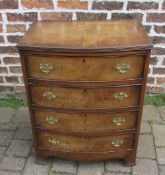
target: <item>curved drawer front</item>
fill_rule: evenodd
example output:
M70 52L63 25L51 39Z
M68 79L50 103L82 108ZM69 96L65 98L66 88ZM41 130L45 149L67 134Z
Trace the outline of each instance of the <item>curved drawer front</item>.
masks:
M68 131L84 131L85 129L85 119L83 115L77 114L70 114L54 112L40 111L34 111L34 117L37 128L38 127L49 129L62 130L67 132Z
M29 76L33 78L50 80L67 81L111 81L137 78L141 78L142 76L144 60L144 56L138 56L136 55L121 57L112 58L108 57L73 57L51 56L41 56L31 55L27 57L27 64L28 72Z
M132 135L126 135L108 136L88 137L70 136L66 136L62 135L52 134L45 132L40 132L42 133L38 133L38 146L41 147L51 149L60 150L80 152L99 152L112 151L116 151L130 149L132 148L134 141L134 136Z
M37 127L49 129L60 130L67 132L70 131L93 131L91 132L100 131L107 131L116 130L127 129L131 129L135 128L137 113L135 112L125 112L110 114L100 113L88 113L84 114L66 113L42 111L35 110L33 113L34 113L34 117L35 121Z
M120 112L122 113L108 114L87 114L86 125L85 129L88 131L93 131L91 132L98 131L105 131L120 130L131 129L135 128L136 123L137 113L135 112Z
M31 85L31 91L32 103L38 105L50 107L63 108L101 108L110 109L123 107L134 106L138 105L139 101L140 86L128 86L122 87L100 88L93 88L85 89L81 88L61 87L55 87L37 86L33 85L32 87Z

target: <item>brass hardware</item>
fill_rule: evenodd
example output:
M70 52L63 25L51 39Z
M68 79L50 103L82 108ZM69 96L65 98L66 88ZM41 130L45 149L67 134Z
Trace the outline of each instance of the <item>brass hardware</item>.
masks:
M59 144L61 142L55 138L49 138L48 142L52 144Z
M49 73L53 68L54 67L50 64L44 63L46 64L40 64L40 70L45 73Z
M55 99L56 97L57 96L50 92L44 92L43 95L43 97L48 99L49 100Z
M123 100L123 99L128 97L128 94L123 92L119 92L121 93L116 93L114 94L114 98L120 101Z
M118 147L122 145L123 144L123 140L121 139L117 139L113 141L112 140L112 144L114 147Z
M52 125L58 122L58 118L56 118L53 116L46 116L46 121L50 124Z
M121 73L125 73L130 69L130 65L126 64L118 64L116 68L116 70L117 70Z
M118 118L113 118L113 123L117 125L117 126L121 126L124 125L125 121L126 122L125 118L117 117Z

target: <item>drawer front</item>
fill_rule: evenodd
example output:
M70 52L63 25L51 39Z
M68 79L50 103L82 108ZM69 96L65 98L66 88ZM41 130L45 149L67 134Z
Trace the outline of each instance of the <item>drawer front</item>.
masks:
M38 133L38 146L41 147L49 149L61 150L79 152L79 151L86 152L97 152L112 151L116 151L130 149L132 148L134 141L134 136L132 135L128 135L110 136L106 136L88 137L70 136L61 135L46 133L48 132L40 132L42 133Z
M112 114L100 113L93 113L79 114L71 113L65 114L67 113L41 111L36 110L36 111L32 112L34 113L35 122L37 127L41 127L42 128L60 130L68 132L69 131L93 131L91 132L100 131L107 131L116 130L127 129L131 129L135 128L136 120L137 116L137 112L124 112Z
M86 125L86 130L89 131L106 131L117 130L128 129L132 129L136 127L136 123L137 113L135 112L120 112L122 113L108 114L87 114Z
M38 105L51 107L62 108L112 108L116 108L132 106L138 105L139 100L140 86L126 86L122 87L100 88L91 88L85 89L81 88L61 87L55 87L37 86L33 85L32 87L31 85L31 91L32 103Z
M48 129L52 129L68 131L84 131L85 129L85 117L83 115L77 114L70 114L54 112L40 111L34 111L34 115L36 126L39 127Z
M27 57L27 65L29 76L33 78L44 79L68 81L99 81L120 80L137 78L141 78L142 76L144 60L144 56L137 56L135 55L123 57L109 58L111 57L70 57L52 56L46 57L48 56L40 56L32 55Z

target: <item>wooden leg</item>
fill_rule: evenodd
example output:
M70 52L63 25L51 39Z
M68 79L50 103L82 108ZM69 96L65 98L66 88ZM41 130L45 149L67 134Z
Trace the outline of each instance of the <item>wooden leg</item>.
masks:
M44 155L37 151L39 150L36 150L36 151L36 162L40 164L45 164L47 161L48 163L49 157Z
M48 160L48 157L42 156L36 156L36 161L44 161Z
M126 167L127 166L134 166L136 163L136 157L132 154L129 155L129 156L125 158Z

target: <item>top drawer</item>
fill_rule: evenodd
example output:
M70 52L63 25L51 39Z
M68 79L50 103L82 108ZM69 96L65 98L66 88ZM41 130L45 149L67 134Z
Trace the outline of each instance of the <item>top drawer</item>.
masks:
M84 56L76 57L70 56L66 57L62 56L50 56L29 55L27 58L27 66L29 77L33 78L42 79L62 81L110 81L121 80L141 78L142 76L144 60L144 56L140 56L136 55L120 57L100 57L102 56L97 57L91 56L93 57Z

